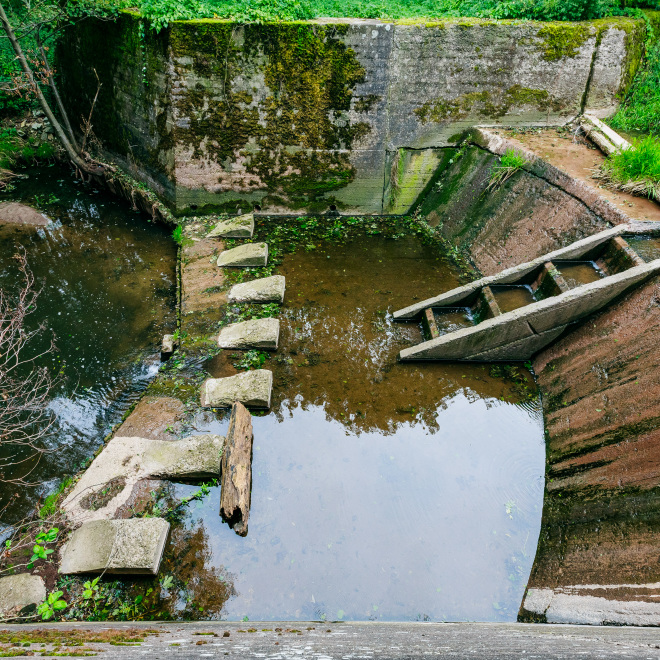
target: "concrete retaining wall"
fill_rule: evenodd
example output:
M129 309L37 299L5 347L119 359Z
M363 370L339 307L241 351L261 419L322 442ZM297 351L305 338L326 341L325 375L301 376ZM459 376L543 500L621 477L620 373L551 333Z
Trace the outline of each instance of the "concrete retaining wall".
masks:
M456 134L475 124L538 125L566 123L585 108L604 115L614 111L639 62L645 31L644 22L625 19L578 24L460 19L428 23L339 20L269 25L236 25L221 21L176 22L159 34L142 30L139 18L125 13L116 24L82 22L68 32L58 53L58 72L76 126L79 114L88 112L96 87L94 68L103 82L93 127L104 147L135 176L150 184L174 210L246 210L255 205L268 212L400 213L407 210L427 184L444 154L415 151L448 146Z

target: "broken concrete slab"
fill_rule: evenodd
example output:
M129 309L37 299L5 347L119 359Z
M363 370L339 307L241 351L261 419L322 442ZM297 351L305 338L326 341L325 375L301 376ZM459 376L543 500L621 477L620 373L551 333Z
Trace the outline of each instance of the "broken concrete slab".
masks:
M275 302L282 303L284 299L285 289L285 277L280 274L248 282L242 283L234 285L230 290L228 296L229 303L240 302L263 303Z
M216 263L220 267L262 267L267 265L268 257L268 245L265 243L249 243L221 252Z
M73 532L61 551L61 561L59 572L63 574L98 573L143 574L157 575L170 526L168 522L160 518L135 518L126 520L97 520L85 523Z
M165 361L169 359L173 354L175 349L175 344L174 335L171 334L167 334L163 336L161 348L161 361Z
M216 379L208 379L202 384L201 395L201 407L231 407L236 400L247 406L258 408L268 408L270 404L273 380L272 371L260 369L237 374L238 375Z
M62 507L71 521L80 522L112 518L129 499L133 490L140 480L150 478L183 479L182 480L219 477L224 437L216 435L195 435L176 441L163 441L131 436L125 437L115 435L83 474L63 503Z
M24 573L0 578L0 617L5 618L10 618L17 615L26 608L31 607L35 607L45 600L47 595L45 585L43 580L40 576Z
M221 221L207 234L207 238L221 237L232 238L252 238L254 230L254 217L253 213L249 213Z
M280 320L273 318L262 318L232 324L222 328L218 338L219 347L225 349L250 349L277 350L280 328Z
M16 202L4 202L0 204L0 224L19 225L42 227L49 225L51 221L45 216L32 207Z

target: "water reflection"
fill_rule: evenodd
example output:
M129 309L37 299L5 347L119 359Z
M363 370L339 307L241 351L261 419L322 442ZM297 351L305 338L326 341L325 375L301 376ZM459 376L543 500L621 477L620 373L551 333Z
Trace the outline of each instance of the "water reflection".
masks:
M44 487L25 491L18 505L12 505L11 518L21 517L65 474L71 474L93 454L109 429L135 400L158 369L158 344L163 333L175 327L175 246L165 229L151 224L119 202L72 181L58 168L32 170L28 179L20 182L14 192L2 197L33 204L37 200L58 199L46 204L44 211L54 222L50 227L36 231L30 228L0 228L0 288L11 290L17 286L17 272L12 256L19 245L25 248L30 266L37 280L45 283L36 311L29 321L34 324L44 321L56 337L58 352L48 363L56 373L62 371L66 382L49 405L59 421L47 447L54 451L42 459L30 479L44 483ZM9 494L0 485L0 508Z

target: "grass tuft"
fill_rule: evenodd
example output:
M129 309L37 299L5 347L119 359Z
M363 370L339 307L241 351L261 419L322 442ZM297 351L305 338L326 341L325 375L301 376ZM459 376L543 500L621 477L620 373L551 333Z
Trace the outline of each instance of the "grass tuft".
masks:
M510 148L501 156L499 164L494 167L491 173L490 181L486 190L492 190L500 186L512 176L516 172L524 167L528 161L522 153Z

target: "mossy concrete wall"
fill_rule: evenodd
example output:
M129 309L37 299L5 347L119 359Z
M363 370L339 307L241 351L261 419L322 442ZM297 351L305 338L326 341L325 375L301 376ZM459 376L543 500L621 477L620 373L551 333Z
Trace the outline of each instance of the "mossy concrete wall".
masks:
M270 212L404 213L426 187L438 162L434 151L422 155L404 152L445 147L465 128L477 124L538 125L567 123L585 108L602 115L614 111L639 62L645 31L643 20L621 19L581 24L470 20L418 23L341 20L242 26L217 20L176 22L156 36L137 15L124 14L116 24L84 21L68 31L58 52L58 69L65 98L74 117L88 112L96 87L95 69L102 82L93 128L105 149L150 186L176 211L246 210L255 205Z

